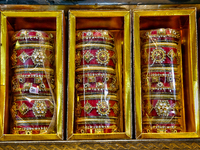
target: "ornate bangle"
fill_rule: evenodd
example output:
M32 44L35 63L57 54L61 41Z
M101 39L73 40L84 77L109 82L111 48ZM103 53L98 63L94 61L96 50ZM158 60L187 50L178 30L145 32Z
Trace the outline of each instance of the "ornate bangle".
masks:
M47 132L49 125L52 121L52 119L54 112L54 104L52 98L52 96L14 96L14 101L11 109L11 113L14 120L14 126L12 130L12 133L15 134L39 134Z
M178 93L180 90L180 76L176 74L178 73L172 72L163 72L159 71L161 72L142 72L142 89L144 93L159 93L157 92L166 93L170 93L174 91L174 92Z
M103 39L113 40L113 36L112 33L107 30L78 30L76 34L76 38L78 42L80 39L85 40L92 39L94 40L101 39L105 40Z
M98 95L83 95L78 97L79 101L92 100L98 99L111 100L118 101L118 99L116 95L104 95L100 94Z
M91 72L91 73L95 72L99 72L99 73L103 72L108 73L115 73L115 69L108 67L101 67L95 66L91 66L89 67L77 68L76 70L77 74L78 72L81 73L82 72L83 74L83 72L87 73Z
M34 71L35 67L33 70L33 72L26 69L26 72L23 72L24 69L15 69L15 73L13 77L11 82L12 84L12 89L15 95L28 94L52 94L52 90L55 88L54 81L53 69L47 69L47 71ZM37 70L40 70L42 68L37 68Z
M79 49L77 50L81 49L85 49L92 48L97 49L97 48L101 49L105 48L106 49L113 49L114 45L102 44L92 43L89 43L85 44L78 44L76 45L76 49Z
M118 102L114 100L103 100L99 99L87 100L85 98L85 101L82 101L78 102L76 111L76 115L80 117L89 116L118 116L119 109Z
M98 117L92 118L87 118L83 117L85 118L78 118L76 121L77 125L77 129L76 132L79 133L108 133L117 132L118 130L117 124L116 121L117 117L116 119L111 119L110 117L108 118L102 119L104 118L96 118Z
M37 118L50 118L53 116L54 110L54 104L52 100L52 97L51 99L45 98L41 99L37 99L32 97L17 97L19 98L14 97L15 101L14 101L11 109L12 115L15 121L17 121L19 117L20 118L26 122L28 122L27 118L35 118L34 121L38 122Z
M33 43L29 44L31 43L27 43L25 44L15 44L14 49L15 50L21 49L34 48L38 48L36 49L42 48L49 49L53 49L53 45L52 47L51 43L41 44L43 43L37 44L38 43Z
M157 66L173 65L180 64L180 54L179 50L175 47L155 46L151 46L153 47L145 47L143 48L141 53L142 59L142 65L148 65L152 67Z
M116 82L116 77L115 73L111 73L99 72L90 72L88 73L84 73L84 74L82 73L78 74L77 72L76 81L79 83L84 83L82 82L86 83L99 82L112 82L114 85Z
M156 29L152 30L142 31L140 36L143 41L143 43L149 43L160 42L165 41L178 43L180 36L180 31L178 30L167 28L168 29L161 28L160 29Z
M54 74L54 70L50 68L17 68L19 69L15 69L14 72L15 73L31 73L29 72L33 73L36 72L34 73L41 72L49 74Z
M174 133L181 132L182 128L179 124L159 124L161 125L156 124L154 125L147 125L143 126L143 133Z
M108 50L104 48L105 49L89 49L81 51L77 51L76 56L76 68L80 68L86 66L109 66L115 68L117 58L116 60L116 57L115 52L111 50Z
M33 134L42 134L47 133L48 127L50 126L46 125L47 126L43 125L40 126L36 125L35 126L33 125L29 126L15 126L13 127L11 132L13 133L11 134L28 134L26 135Z
M80 45L91 44L104 44L109 45L113 47L114 47L114 41L111 39L105 39L107 38L103 39L104 38L100 39L102 38L96 38L96 39L93 37L90 38L90 37L87 39L83 39L77 40L77 43L76 41L78 48Z
M148 95L143 95L143 100L155 99L159 99L163 100L161 99L175 100L180 100L181 99L180 95L173 95L169 94L171 95L167 94L168 95L164 94L158 94L160 95L156 94L152 94Z
M97 133L95 134L104 133L113 133L118 131L118 127L114 124L115 125L111 124L107 125L109 124L100 124L102 125L96 124L98 125L94 124L96 125L90 124L92 125L78 125L78 127L76 131L76 133Z
M143 108L143 116L148 116L150 118L155 116L163 118L161 117L173 117L177 116L179 117L181 116L182 106L181 102L176 100L168 100L164 99L166 100L154 99L150 99L152 100L143 100L143 104L142 102Z
M48 40L46 41L51 40L53 39L53 34L49 33L51 34L47 34L46 32L33 30L28 30L22 29L24 30L17 31L13 37L12 36L13 41L18 40L24 40L28 41L35 40L41 41L42 40Z
M108 91L113 92L117 90L118 89L116 76L115 74L103 73L86 73L84 74L78 74L76 78L76 87L78 94L82 93L83 91L87 93L91 93L92 92L96 93L104 91Z
M109 117L109 118L105 116L103 117L105 118L93 117L81 117L77 118L76 122L79 124L99 124L103 123L108 124L116 124L116 119L117 121L118 117Z
M13 53L11 57L12 63L13 68L22 68L37 67L44 66L45 68L47 67L52 68L53 66L54 58L54 54L53 56L52 50L47 49L43 48L25 48L27 49L13 50Z

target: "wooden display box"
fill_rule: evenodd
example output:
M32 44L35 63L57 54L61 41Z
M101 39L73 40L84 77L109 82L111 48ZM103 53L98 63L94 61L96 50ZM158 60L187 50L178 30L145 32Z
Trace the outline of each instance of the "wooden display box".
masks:
M131 118L132 114L131 105L132 107L131 96L131 59L130 36L130 15L129 11L101 10L94 11L92 10L70 10L69 13L69 56L68 54L69 59L68 64L69 68L68 72L68 99L67 134L67 139L73 140L82 139L126 139L131 138L132 130L132 123ZM113 33L114 37L117 37L119 34L118 38L115 38L115 49L117 52L117 56L118 60L117 65L117 72L119 87L118 93L120 101L119 106L120 104L120 113L119 117L120 123L120 132L110 133L75 133L75 101L76 97L75 92L75 64L76 42L76 30L85 30L88 29L104 29L108 30Z
M64 92L63 94L64 86L64 70L63 72L64 64L64 34L65 28L64 11L31 11L27 10L25 11L1 11L1 40L2 46L1 44L0 67L0 81L1 85L0 92L1 90L0 97L1 100L0 105L1 110L0 113L0 134L1 140L56 140L63 139L64 113L63 114L64 108ZM55 56L55 62L54 60L55 66L54 72L55 78L55 90L54 88L55 95L54 95L56 106L56 116L54 116L55 120L55 132L52 134L33 134L29 135L23 134L10 134L9 127L10 129L11 112L10 114L11 101L10 97L11 91L10 67L11 62L9 61L11 56L11 47L12 43L11 38L14 32L22 29L40 30L52 33L54 36L54 41L55 45L54 50Z
M166 9L134 10L133 14L133 18L134 22L133 28L134 58L134 81L135 89L134 87L135 98L135 106L136 134L136 138L194 138L198 138L200 134L199 127L199 113L198 80L198 68L197 66L198 62L197 57L198 55L197 50L197 46L196 9L194 8L182 8L178 9ZM183 109L185 112L183 116L185 120L185 131L178 133L142 133L142 96L141 91L142 87L141 82L141 50L140 31L143 30L157 29L158 28L172 28L179 29L181 33L182 61L182 70L183 88L184 102L185 104Z

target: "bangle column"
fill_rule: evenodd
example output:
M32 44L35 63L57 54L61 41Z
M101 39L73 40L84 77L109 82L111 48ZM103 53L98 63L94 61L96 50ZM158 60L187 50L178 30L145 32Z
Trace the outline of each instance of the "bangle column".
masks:
M117 83L116 70L116 52L115 52L113 35L109 31L105 30L81 30L77 31L76 46L76 115L76 133L109 133L116 132L119 130L117 122L118 122L119 110L119 104L117 94L118 87Z
M54 125L51 123L54 122L53 118L54 114L55 102L53 92L55 86L54 83L54 71L53 66L54 58L53 39L53 35L42 31L30 30L20 30L12 37L13 45L13 49L11 57L13 74L11 82L12 91L13 95L13 101L11 111L13 119L13 123L11 132L14 134L41 134L55 132L49 127Z
M179 44L180 40L180 33L178 30L170 29L169 28L165 29L161 28L161 29L150 30L141 32L142 49L141 53L142 83L142 117L143 133L173 133L180 132L184 131L184 108L183 110L184 103L182 90L181 63L181 49Z

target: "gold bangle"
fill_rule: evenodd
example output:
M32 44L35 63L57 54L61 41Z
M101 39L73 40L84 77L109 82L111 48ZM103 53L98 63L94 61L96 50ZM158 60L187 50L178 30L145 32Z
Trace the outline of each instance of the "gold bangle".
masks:
M145 126L143 129L143 131L146 131L148 133L154 133L156 129L157 131L157 133L166 133L166 131L167 129L172 131L169 133L177 133L177 130L181 131L182 129L182 127L176 126L162 126L158 125L154 126L155 125L151 126Z
M112 129L116 128L116 125L108 126L98 125L100 126L97 125L95 126L83 126L78 128L81 129L99 129L97 128L101 129L100 128ZM116 123L115 122L115 124L116 124Z
M107 100L119 101L118 100L118 99L116 95L81 95L83 96L79 96L79 99L80 101L87 100L99 99L103 98Z
M115 65L117 61L115 53L111 56L110 55L110 54L107 49L98 49L96 53L94 54L90 53L90 51L85 52L82 56L80 51L79 50L76 54L75 58L77 66L75 67L79 68L85 65L81 65L81 60L85 60L88 63L90 63L91 60L95 59L97 63L98 64L94 65L93 66L98 66L99 64L102 65L102 64L107 65L111 59ZM92 66L92 65L90 64L87 65L91 66Z
M89 91L85 93L89 93L88 92L90 93L90 90L93 90L98 93L99 92L101 92L105 90L107 91L111 91L114 92L118 90L118 89L115 85L111 84L110 85L114 87L110 88L103 88L93 87L95 88L87 87L81 88L77 87L80 85L76 85L77 91L80 92L86 91L89 90ZM87 85L88 87L88 84Z
M154 110L155 110L159 118L160 117L170 117L169 114L173 109L175 115L181 115L179 114L180 110L182 110L183 109L180 101L176 101L175 104L174 102L172 107L168 100L159 100L157 101L155 106L153 106L149 100L147 103L148 104L144 104L143 102L143 106L142 108L144 113L145 111L148 115L149 117L150 115L150 113ZM175 116L171 117L172 118Z
M43 65L46 59L47 61L48 59L51 64L53 63L54 56L55 55L51 54L47 57L44 51L45 51L45 50L41 48L39 49L34 49L34 53L33 51L32 55L25 54L27 53L23 51L18 57L17 54L15 50L13 52L12 57L11 55L12 65L15 66L17 62L17 58L18 59L23 63L25 63L30 57L34 65Z
M36 47L34 48L38 47L36 48L42 48L53 49L53 46L44 44L17 44L19 45L16 44L14 48L15 49L27 47Z
M83 108L80 103L78 103L77 108L77 112L79 112L80 113L82 109L88 114L94 109L96 109L96 111L99 115L103 116L107 116L110 112L111 108L116 116L117 115L119 111L119 107L117 103L116 103L111 107L109 102L109 104L104 100L97 101L99 102L96 105L96 107L93 107L88 101L87 99L87 101L84 105ZM80 114L76 114L79 116L80 116ZM103 112L102 109L102 108L104 108Z
M79 124L86 124L93 123L93 124L97 122L100 123L105 123L116 124L115 120L119 119L117 118L119 117L108 117L110 118L105 117L108 119L101 118L97 118L96 116L96 119L92 118L84 117L80 117L82 118L77 118L76 122Z
M157 99L164 99L175 100L180 101L180 95L163 95L165 94L161 95L156 95L150 94L152 95L143 95L143 97L142 97L145 102L145 100L149 100L152 99L150 100Z
M100 71L105 72L106 71L108 73L115 73L115 69L107 67L100 67L96 66L98 67L85 67L76 69L76 72L82 72L93 71L97 71L102 72Z
M107 30L78 30L76 33L77 40L84 39L86 39L91 38L89 39L97 38L110 39L114 39L109 37L109 34L112 38L113 36L111 32ZM95 32L99 32L101 34L92 34ZM83 33L85 33L84 37L83 34Z
M142 72L151 72L149 71L154 72L159 72L164 70L165 71L169 71L169 72L173 70L175 73L178 71L178 68L174 66L175 67L152 67L144 66L146 67L142 69Z
M141 31L141 37L145 39L147 39L155 37L160 37L158 38L163 37L169 37L180 38L180 31L178 30L167 28L162 28L158 29L150 30L145 30ZM157 34L152 35L151 32L153 31L157 31ZM165 31L170 31L170 33L168 33Z
M15 73L24 72L37 72L38 71L50 73L54 73L54 69L46 68L19 68L14 70Z
M108 49L107 47L107 49L103 46L101 47L97 47L93 46L95 47L89 46L91 47L85 47L77 48L76 50L77 52L82 51L91 51L101 49L105 49L111 51L114 51L115 53L115 49L113 48Z
M33 87L32 84L34 83L26 82L21 83L23 84L23 86L21 89L19 82L15 80L17 79L14 77L13 76L12 83L12 91L15 92L19 92L21 93L23 91L28 91L32 93L36 94L41 91L50 91L54 90L55 87L53 83L54 81L55 80L51 80L49 84L50 86L50 88L46 88L45 84L41 81L37 83L34 84L40 84L36 87ZM31 91L32 90L34 91Z
M102 126L98 125L100 126L87 126L89 127L85 126L84 126L77 128L76 133L93 133L93 129L95 134L99 134L104 133L104 129L111 129L112 130L111 133L117 132L118 131L118 127L115 125L110 126L106 126L100 125ZM89 129L89 132L86 131Z
M154 43L150 43L142 45L142 48L155 47L159 47L163 46L168 47L173 47L177 48L178 47L177 44L173 43L161 42L158 42Z
M182 117L176 117L178 116L174 117L176 116L171 116L169 117L165 117L165 119L163 119L159 117L155 118L157 117L148 118L150 117L144 117L142 118L143 122L142 120L143 124L149 124L149 123L153 124L154 122L157 123L165 123L178 122L176 121L182 119Z
M49 105L51 106L47 106L47 103L46 105L45 100L34 100L33 106L30 108L24 103L23 103L18 107L15 100L14 104L13 102L12 108L11 111L12 109L12 114L15 119L15 115L16 117L18 113L16 112L18 111L23 115L27 114L30 111L32 111L35 117L45 117L45 116L47 112L48 109L51 113L53 116L54 110L54 104L49 100L47 100L51 103Z
M112 43L112 46L107 44L77 44L76 47L76 49L90 47L97 47L101 48L112 49L114 45Z
M26 124L39 123L47 123L48 124L52 122L52 118L49 120L15 120L16 124Z
M25 100L29 100L27 101L34 100L45 100L52 101L52 99L53 101L52 96L42 96L32 95L28 95L26 96L14 96L14 103L16 101Z
M19 128L15 127L12 129L12 133L15 134L19 134L20 131L24 131L25 133L25 134L29 135L32 134L33 131L36 130L34 131L39 131L39 134L46 133L48 129L48 127L39 127L33 128L29 127L25 127Z

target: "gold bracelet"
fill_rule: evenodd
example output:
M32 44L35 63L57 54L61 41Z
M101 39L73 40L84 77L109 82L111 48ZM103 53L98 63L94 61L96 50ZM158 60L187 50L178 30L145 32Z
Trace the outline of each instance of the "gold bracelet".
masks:
M115 73L115 69L108 67L101 67L95 66L97 67L85 67L76 69L76 72L84 72L91 71L95 71L102 72L100 71L105 72L106 71L108 73Z
M29 135L30 133L31 135L34 130L37 131L39 130L39 134L46 133L48 129L48 127L38 127L34 128L28 127L23 127L21 128L15 127L12 129L12 133L15 134L19 134L20 131L24 131L25 133L25 134Z
M77 44L76 47L76 49L84 48L89 47L93 47L91 48L97 47L102 48L111 49L115 46L112 44L113 45L103 44Z
M12 107L11 111L12 109L12 114L15 119L15 115L16 117L18 113L16 112L18 111L23 115L27 114L29 111L33 111L34 116L37 117L45 117L45 116L47 112L48 109L51 113L53 116L54 110L54 105L50 100L50 104L49 108L45 102L45 100L34 100L33 106L30 108L24 103L22 103L20 107L18 107L16 101L13 103Z
M176 116L177 115L181 115L179 114L182 109L183 109L180 101L176 101L173 105L174 106L171 106L168 100L158 100L155 106L153 106L149 100L147 103L148 104L144 104L143 102L143 112L146 112L149 116L150 114L153 110L155 110L158 116L164 117L168 117L171 110L173 110Z
M86 105L85 103L83 108L79 102L77 105L77 112L81 112L82 108L88 115L93 109L96 109L96 111L99 115L103 116L102 115L106 116L110 113L110 109L112 109L115 114L116 115L117 115L119 111L119 107L117 103L115 103L111 108L110 103L108 105L107 101L103 100L98 101L98 104L97 102L96 107L93 107L88 101L87 99ZM80 115L79 113L78 117Z
M100 117L102 118L97 118L95 115L95 118L91 118L85 117L77 118L76 122L79 124L87 124L94 123L92 124L97 123L103 123L116 124L116 119L117 121L118 117L111 117L107 118L109 117L104 118Z
M102 99L103 98L105 100L109 100L118 101L117 95L104 95L100 94L102 95L85 95L79 96L79 100L82 101L87 100Z
M45 53L45 50L47 49L43 49L41 48L39 49L35 49L33 53L29 56L26 52L23 51L18 57L16 52L14 49L12 56L11 55L12 65L15 66L17 62L17 58L18 59L23 63L25 63L30 57L34 65L43 65L45 61L46 60L50 60L48 61L52 64L54 59L54 55L52 54L51 54L47 57Z

